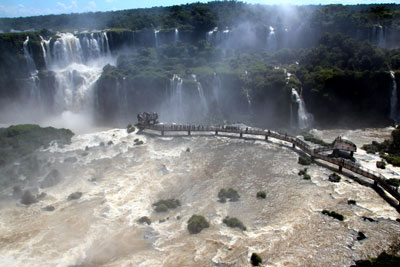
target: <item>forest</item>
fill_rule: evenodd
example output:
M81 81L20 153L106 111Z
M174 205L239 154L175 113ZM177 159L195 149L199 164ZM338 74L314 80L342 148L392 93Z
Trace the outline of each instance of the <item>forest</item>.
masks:
M28 77L22 44L28 34L30 38L29 49L36 64L42 90L48 95L54 94L54 75L47 69L42 51L42 39L49 39L50 46L55 44L60 32L73 32L81 42L96 30L105 31L112 55L117 59L115 64L104 66L102 74L96 83L96 108L99 121L110 123L119 116L119 93L122 86L128 100L127 113L132 114L142 110L159 107L167 96L165 90L174 75L182 77L186 94L193 97L196 92L196 81L200 81L209 96L216 76L225 89L224 101L218 104L219 110L211 104L209 120L225 118L232 119L239 114L247 113L251 120L281 126L288 125L292 112L291 88L299 91L314 119L321 126L333 124L354 125L385 125L398 118L390 118L393 81L398 82L400 69L400 5L391 4L379 5L364 5L292 6L284 8L277 6L251 5L236 1L217 1L206 4L197 3L177 6L94 13L56 15L20 18L0 18L0 29L6 33L0 34L0 99L16 99L21 93L20 82ZM9 69L16 70L10 75ZM247 105L251 102L250 112ZM52 102L49 96L46 102ZM232 112L232 105L236 111Z

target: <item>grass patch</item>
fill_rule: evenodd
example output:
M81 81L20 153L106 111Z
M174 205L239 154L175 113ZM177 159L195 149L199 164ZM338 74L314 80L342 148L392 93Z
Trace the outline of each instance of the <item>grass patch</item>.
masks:
M238 228L244 231L246 230L246 228L242 222L238 219L234 217L231 217L227 216L227 217L223 219L223 223L232 228Z

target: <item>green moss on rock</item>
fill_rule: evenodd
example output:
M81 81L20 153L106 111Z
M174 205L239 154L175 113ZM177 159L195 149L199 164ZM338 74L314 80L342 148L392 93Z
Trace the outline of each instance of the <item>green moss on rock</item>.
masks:
M227 216L227 217L223 219L223 223L232 228L238 228L244 231L246 230L246 228L242 222L238 219L234 217L231 217Z

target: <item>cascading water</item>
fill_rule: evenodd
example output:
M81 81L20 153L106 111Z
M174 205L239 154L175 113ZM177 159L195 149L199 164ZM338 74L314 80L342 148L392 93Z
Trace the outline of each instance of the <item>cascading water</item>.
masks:
M174 74L170 82L168 94L169 100L167 104L167 112L165 112L166 116L170 116L169 120L172 122L182 122L184 113L182 91L183 79L178 76L179 75Z
M176 44L179 40L179 30L177 29L175 29L174 40L174 41Z
M392 71L390 71L390 74L392 78L392 90L390 102L391 103L390 116L390 117L393 121L397 122L399 121L398 110L398 101L397 84L395 78L395 73Z
M48 68L49 67L51 63L50 45L51 37L49 40L45 40L42 36L40 36L41 40L41 45L42 49L43 57L45 61L46 68Z
M269 26L269 31L267 39L267 51L270 52L275 52L277 48L277 42L275 33L275 29L271 26Z
M220 100L221 88L221 81L219 77L216 73L214 73L213 78L213 92L216 103L219 104Z
M39 105L40 108L41 100L41 95L40 88L38 88L39 79L38 75L38 71L29 50L29 36L27 36L25 42L24 40L23 46L24 56L26 60L29 73L29 77L28 81L27 86L29 93L28 103L31 105Z
M301 129L309 128L312 124L313 118L312 114L308 113L306 109L305 104L303 100L300 96L295 88L292 88L292 98L295 103L297 103L298 108L297 109L297 127ZM294 125L294 119L291 118L292 128ZM293 110L291 106L291 111Z
M24 56L26 60L29 72L31 76L36 75L37 75L38 72L36 66L32 57L29 51L29 46L28 48L29 42L29 36L27 36L25 42L24 40L23 46Z
M248 105L249 110L251 110L251 106L252 106L251 100L250 93L248 88L244 88L244 91ZM248 72L247 69L244 73L246 82L248 81Z
M159 30L154 29L156 30L154 30L155 42L155 47L158 48L159 44L158 40L158 36Z
M203 88L200 82L197 81L197 78L195 74L192 74L192 77L194 81L195 81L197 85L197 89L199 94L200 100L201 105L203 114L207 114L208 112L208 105L207 100L205 96Z

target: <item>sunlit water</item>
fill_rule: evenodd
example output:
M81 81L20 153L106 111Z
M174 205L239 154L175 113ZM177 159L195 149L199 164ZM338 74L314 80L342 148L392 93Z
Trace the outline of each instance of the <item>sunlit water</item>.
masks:
M124 129L114 129L105 131L75 136L71 145L63 147L53 146L37 154L41 169L35 177L25 178L25 188L35 188L51 169L57 169L63 177L62 182L52 187L38 190L48 193L43 200L30 206L20 205L17 200L11 200L12 188L1 190L2 202L0 209L0 266L67 266L71 265L100 266L249 266L250 253L257 252L267 266L348 266L358 259L376 256L392 244L400 240L400 224L395 221L399 214L372 190L344 176L340 183L330 183L327 177L333 172L315 164L309 166L310 182L297 175L302 166L297 164L298 154L276 139L268 142L209 136L177 137L159 137L134 133L128 135ZM317 135L331 142L338 134L344 134L358 145L387 137L391 129L376 130L372 129L363 131L313 131ZM211 227L196 235L189 235L186 221L194 214L205 215ZM183 206L165 213L154 213L152 203L165 198L178 198ZM220 188L235 188L241 196L238 202L219 203L217 195ZM225 216L237 217L247 226L247 231L229 228L221 222ZM344 223L321 214L323 209L333 210L345 215ZM68 195L77 191L84 192L81 200L67 201ZM149 216L153 222L150 226L138 224L136 220L143 216ZM369 160L361 150L356 155L366 164L374 164L374 159ZM265 200L256 199L256 192L266 190L267 196ZM356 239L358 231L362 231L368 238L360 242ZM54 205L56 211L50 212L41 209L48 205ZM379 221L375 223L362 220L363 215ZM133 141L137 138L144 141L143 145L135 146ZM347 205L349 198L358 201L356 206ZM64 160L75 156L76 162Z

